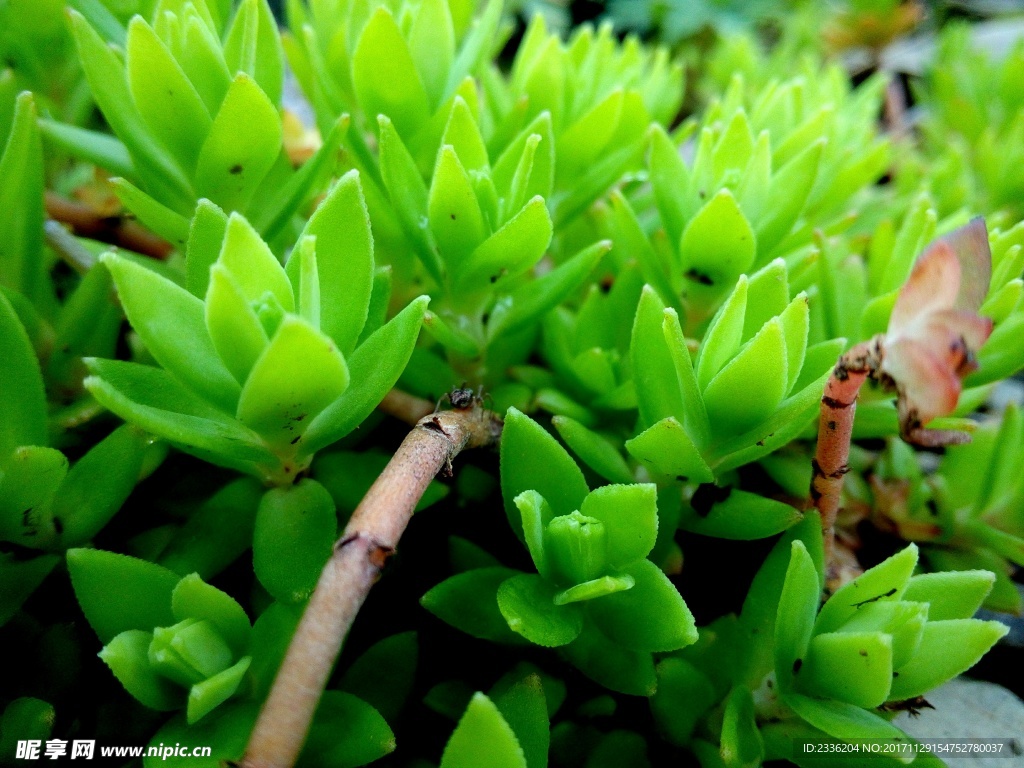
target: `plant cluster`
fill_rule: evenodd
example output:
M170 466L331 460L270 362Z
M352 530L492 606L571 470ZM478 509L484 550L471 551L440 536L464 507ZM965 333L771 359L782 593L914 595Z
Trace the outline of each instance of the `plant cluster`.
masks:
M1007 631L1001 623L972 618L979 606L1020 613L1014 568L1024 567L1023 415L986 406L997 382L1024 369L1024 228L1010 160L1023 152L1018 48L999 64L969 52L966 34L950 30L921 89L922 129L903 136L883 126L884 72L858 83L789 36L769 55L742 38L725 38L707 59L700 107L684 106L684 65L666 49L584 24L562 38L538 13L515 44L500 0L289 0L280 28L265 0L15 0L0 7L0 208L0 635L26 658L5 661L0 762L11 759L16 740L63 738L211 745L211 759L260 764L269 743L296 742L285 765L597 768L691 760L706 768L815 763L792 751L795 740L910 739L892 722L893 710L972 667ZM318 653L323 675L301 728L278 726L271 703L299 653ZM365 595L339 575L359 566L364 591L384 572L332 673L346 618L318 614L333 589L357 611ZM870 13L897 13L898 5L866 3L833 20L848 33ZM653 5L649 20L670 41L692 30ZM707 3L701 19L725 30L734 7ZM704 549L743 583L734 595L722 587ZM405 510L400 524L374 517L382 497ZM319 646L303 645L317 621L334 622ZM465 461L459 451L499 441L500 450ZM416 427L399 448L393 415ZM415 507L417 511L391 565L384 566ZM610 10L621 22L639 4L619 2ZM937 459L902 440L945 449Z

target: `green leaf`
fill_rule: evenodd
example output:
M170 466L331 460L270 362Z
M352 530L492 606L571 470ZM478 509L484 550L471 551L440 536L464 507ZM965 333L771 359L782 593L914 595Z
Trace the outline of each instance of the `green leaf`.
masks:
M491 696L500 713L513 730L522 749L528 768L547 768L550 743L550 730L547 700L544 683L540 674L532 673L503 690L500 680Z
M443 280L445 266L437 253L429 232L427 217L429 191L414 160L391 120L386 115L379 115L378 120L380 138L379 160L383 181L400 224L432 278L440 284Z
M720 753L727 766L739 768L749 766L759 766L764 756L764 745L756 721L754 703L750 690L742 686L733 688L726 700L723 720Z
M411 302L397 315L357 347L347 361L351 383L341 396L314 418L304 436L300 455L309 455L347 435L367 418L397 381L410 359L429 300L427 296L421 296Z
M742 432L770 417L784 398L789 381L785 363L787 359L786 337L781 322L774 319L767 323L739 353L721 369L706 387L703 399L710 419L720 429L735 432Z
M682 158L678 149L660 125L654 125L650 131L651 143L650 149L649 168L656 206L670 243L679 243L687 217L686 210L688 206L689 171Z
M815 626L815 633L835 632L849 619L855 615L860 607L878 601L890 601L900 600L918 560L918 549L913 543L906 548L844 585L831 596L822 608Z
M972 571L955 571L921 574L912 576L901 599L906 601L928 603L929 607L928 616L929 620L934 621L971 618L981 606L995 584L995 575L988 571L976 570Z
M137 15L129 24L126 47L128 87L139 114L149 129L175 158L180 166L187 171L196 167L203 139L210 131L213 122L199 95L170 52L148 24Z
M697 631L693 616L675 587L658 567L647 560L642 560L624 569L625 574L634 578L636 582L632 589L607 595L588 603L588 612L606 637L616 643L636 651L664 652L676 650L692 644L697 641Z
M545 202L541 197L535 196L501 228L476 247L461 270L456 276L458 290L472 291L493 284L497 285L526 273L542 258L551 240L552 226Z
M152 271L124 258L108 252L101 259L110 270L129 321L155 359L183 384L222 409L233 412L240 392L238 384L220 360L206 330L203 303L190 293Z
M574 642L562 648L565 658L591 679L614 691L637 696L652 696L656 689L657 681L653 659L650 653L630 650L612 641L593 624L588 624Z
M31 548L53 549L59 546L56 526L52 519L51 507L52 501L67 473L68 459L56 449L37 446L21 446L8 456L3 466L3 474L0 478L0 538Z
M223 363L241 385L245 384L255 364L269 344L266 330L232 274L219 262L211 268L205 302L205 314L206 326L212 343Z
M213 624L237 658L248 652L251 632L249 619L239 603L222 591L204 582L195 572L181 579L172 592L171 601L172 611L176 620L197 619L207 620Z
M581 514L601 521L604 525L607 538L607 556L609 565L616 569L623 569L633 563L644 559L654 547L658 532L657 489L653 483L645 484L615 485L604 486L593 491L584 499L580 509Z
M637 399L643 423L650 425L668 418L673 418L681 423L686 419L686 409L681 388L677 378L674 358L668 347L663 330L664 306L653 289L645 285L637 309L630 344L630 358L632 363L634 384L637 391Z
M462 96L456 94L440 144L451 146L463 167L469 172L488 172L490 168L487 150L476 119L472 111Z
M409 137L414 136L420 127L428 122L430 113L427 94L408 47L392 14L386 7L379 7L370 17L359 38L352 55L352 80L361 110L371 116L386 114L393 120L399 134Z
M45 740L51 735L57 713L52 705L39 699L28 697L19 697L10 702L4 709L2 718L0 718L0 750L5 754L16 754L17 741L37 739Z
M220 253L227 227L228 219L224 211L210 200L200 199L197 205L191 222L185 255L186 286L191 293L201 298L206 296L210 275L210 268L216 261Z
M704 445L709 441L710 429L707 413L697 380L694 365L682 331L678 315L674 309L665 309L662 324L662 332L675 369L676 376L683 401L684 425L698 444Z
M189 232L189 223L187 218L123 178L115 178L110 181L117 196L128 210L145 226L177 247L185 246Z
M196 195L210 199L227 210L243 210L282 152L282 132L281 119L274 105L249 75L239 72L233 79L199 153L195 175Z
M75 594L89 624L104 643L109 643L117 635L128 630L151 630L155 627L165 627L176 623L171 607L171 595L179 579L178 575L167 569L146 561L124 555L94 549L70 549L66 555L68 568Z
M326 691L320 701L307 739L297 764L301 768L357 768L377 760L394 751L396 746L395 736L386 721L373 706L351 694L338 691Z
M527 768L527 761L516 735L493 702L481 692L474 695L447 744L441 759L440 768Z
M784 394L788 394L792 390L798 379L803 366L806 352L809 329L809 304L805 294L800 294L793 300L779 316L779 321L782 327L785 342L787 366L787 373Z
M556 144L556 155L559 161L556 171L561 178L572 179L592 165L607 148L617 129L623 112L623 89L619 87L612 91L591 109L561 131Z
M0 420L0 463L4 462L16 447L26 445L46 446L48 442L47 425L47 407L42 376L31 342L14 309L4 294L0 291L0 357L4 362L0 369L0 401L5 404L4 418Z
M39 586L60 560L57 555L44 555L26 560L17 559L14 555L3 553L0 558L0 628L4 625L18 610L31 593Z
M784 692L791 691L802 666L814 625L821 589L818 572L802 541L796 540L791 543L791 556L780 598L775 626L775 665L778 682Z
M686 746L690 743L700 718L720 700L707 676L686 660L671 655L657 665L657 692L649 699L654 720L669 742L677 746Z
M536 568L543 578L550 579L554 577L553 569L549 566L545 545L544 533L554 514L548 502L538 492L531 490L526 490L514 497L513 502L521 514L521 527L526 545Z
M152 438L141 430L129 425L122 425L93 447L75 463L61 485L52 507L52 515L55 521L59 520L62 528L61 541L64 547L79 546L93 538L107 523L121 507L140 479L146 455L153 442Z
M722 189L697 212L689 222L680 239L679 254L684 270L692 269L707 277L716 285L727 285L749 269L753 264L757 248L755 234L729 189Z
M735 288L714 316L705 334L700 347L696 363L696 370L699 387L704 390L727 362L734 357L742 341L747 302L748 282L746 276L740 276Z
M443 0L425 0L414 15L408 38L410 53L420 75L432 107L436 108L442 101L446 93L447 79L455 57L455 32L451 13L448 3Z
M842 701L868 709L881 705L888 697L893 678L893 646L891 635L877 632L849 632L820 634L811 639L804 665L798 677L800 690L812 696Z
M227 762L241 759L258 713L258 707L255 702L244 702L225 706L209 716L192 725L188 724L184 713L177 715L160 728L150 741L149 748L155 750L152 756L145 757L142 764L146 768L218 768ZM206 757L163 755L159 752L166 744L189 744L192 738L211 748L211 754Z
M470 255L489 236L488 228L469 174L450 145L443 145L439 151L428 198L427 212L429 225L448 269L456 275L461 272Z
M283 268L267 245L249 222L238 213L232 213L229 219L218 261L236 280L244 296L251 302L259 302L268 291L286 312L291 312L295 310L292 286Z
M626 450L636 459L654 472L676 478L682 478L700 483L713 482L714 476L690 437L675 418L669 417L658 422L634 438L625 443Z
M5 211L0 226L0 285L19 291L29 299L39 299L44 288L46 262L42 259L43 205L44 172L42 148L33 96L29 93L22 93L16 98L13 121L0 161L0 178L6 180L0 189L0 210Z
M184 691L154 670L149 661L148 651L152 636L152 631L128 630L118 634L100 651L99 655L130 694L146 706L158 710L173 710L179 708L184 698Z
M38 119L41 134L45 137L49 145L102 168L115 176L134 178L138 175L131 156L123 143L111 135L43 118Z
M292 486L268 490L261 501L257 513L253 541L253 568L261 584L278 600L288 603L298 603L307 599L315 587L324 565L330 557L338 527L333 501L323 486L311 479L304 479Z
M242 0L225 38L224 55L230 72L242 71L253 77L275 107L281 104L283 90L284 72L283 54L277 22L266 0Z
M510 630L508 624L498 607L497 596L500 585L519 572L500 566L467 571L448 578L428 591L421 599L422 606L442 620L459 630L476 637L494 642L521 643L523 638Z
M418 645L416 632L410 631L389 636L377 642L359 656L346 671L340 680L340 688L359 697L371 705L388 721L393 721L398 717L412 690L417 666Z
M930 621L925 625L920 645L912 660L898 669L898 676L893 677L889 700L904 700L924 694L971 668L996 642L1007 634L1009 628L1000 622L969 619L951 619L953 620Z
M190 724L194 724L236 693L251 663L251 658L246 656L230 667L192 686L189 692L187 707L187 719Z
M80 60L88 82L90 93L113 131L126 145L138 170L147 178L147 188L164 199L176 210L190 209L194 202L194 196L189 182L182 170L167 152L159 146L135 107L129 89L123 61L93 29L80 13L71 9L69 13Z
M92 374L83 381L84 385L100 403L126 420L179 446L193 448L219 456L226 466L236 466L236 462L276 462L275 458L266 448L258 436L184 387L163 370L134 363L89 358L86 362Z
M684 516L679 525L685 530L704 535L733 540L752 540L770 537L787 529L802 519L803 515L797 508L785 503L753 493L732 489L728 497L715 503L708 509Z
M756 225L757 246L761 255L768 255L790 233L798 219L813 188L826 140L822 138L812 143L773 174L768 191L768 198L772 203Z
M296 445L303 433L305 424L338 399L348 386L349 372L344 359L332 340L295 315L286 315L276 333L255 363L241 393L237 414L240 421L263 436L272 446Z
M506 416L500 448L501 474L501 486L507 514L514 531L522 538L522 522L512 502L522 491L535 490L550 504L554 516L564 515L579 509L589 491L583 474L569 455L548 432L527 416L514 408L510 408Z
M862 739L883 741L909 744L910 738L902 731L877 715L855 705L833 700L825 701L796 694L788 694L784 700L799 716L816 728L835 738L848 741Z
M555 416L551 421L561 438L584 463L603 478L614 483L628 483L634 480L631 470L620 452L614 446L610 440L599 433L591 430L571 418L563 416Z
M556 605L554 599L557 589L542 577L534 574L522 574L508 579L501 584L497 592L498 606L510 629L533 643L547 647L563 646L573 641L579 634L583 625L583 614L577 605Z
M610 241L604 240L585 248L545 275L518 288L508 297L507 304L503 301L495 308L488 326L488 336L492 339L510 335L538 321L542 316L560 303L583 283L611 247Z
M583 582L561 591L555 594L554 601L557 605L564 605L576 602L586 602L615 593L631 589L635 584L635 579L627 574L622 576L612 576L606 575Z
M320 329L336 342L341 353L346 356L351 353L367 319L374 276L374 248L369 216L357 171L351 171L341 178L319 205L303 230L302 236L316 236L316 258L321 288Z

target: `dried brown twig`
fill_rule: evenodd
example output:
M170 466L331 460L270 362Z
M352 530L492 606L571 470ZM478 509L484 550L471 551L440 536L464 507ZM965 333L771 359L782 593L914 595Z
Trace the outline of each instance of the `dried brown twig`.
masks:
M164 259L172 252L173 246L136 222L122 215L104 216L98 213L88 206L66 198L48 189L45 195L45 207L47 216L54 220L70 226L74 234L115 245L137 253L159 259Z
M321 577L293 637L253 731L241 764L246 768L290 768L299 756L314 714L342 644L362 604L395 547L426 487L438 472L450 472L451 461L463 449L495 445L501 436L502 421L475 399L468 408L439 412L420 419L357 507L322 572Z

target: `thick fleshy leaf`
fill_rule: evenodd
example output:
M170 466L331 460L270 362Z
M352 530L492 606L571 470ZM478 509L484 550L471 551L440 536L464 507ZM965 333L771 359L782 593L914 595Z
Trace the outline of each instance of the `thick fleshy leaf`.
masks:
M685 270L692 270L719 286L728 285L752 266L757 248L755 234L729 189L722 189L693 216L682 235L679 248L680 258Z
M589 601L615 593L631 589L635 584L635 579L628 575L614 576L606 575L591 580L576 584L555 594L554 601L557 605L565 605L571 603Z
M487 237L489 233L480 204L468 173L451 146L444 145L439 152L429 193L427 211L429 224L442 256L451 271L459 273L469 256Z
M217 354L206 329L204 304L189 292L133 261L108 253L101 258L110 270L129 321L155 359L170 373L187 387L226 411L233 413L241 389Z
M802 519L803 515L798 509L789 504L756 494L730 488L727 497L708 506L702 505L698 506L695 499L693 503L693 514L683 516L680 524L683 529L704 535L733 540L750 540L770 537L783 531Z
M241 214L233 213L229 218L218 263L224 267L238 283L244 296L251 302L259 302L268 291L285 311L294 311L294 296L291 284L283 268L267 245L249 222Z
M243 0L238 5L238 10L225 37L224 54L229 71L235 72L242 71L253 77L275 107L281 104L284 75L283 56L280 35L274 15L267 0ZM227 16L228 8L221 2L222 15Z
M535 490L549 503L555 516L565 515L579 509L589 491L583 474L564 448L537 423L515 408L510 408L506 416L500 448L501 464L501 485L507 513L514 530L522 538L522 520L512 501L523 491Z
M510 630L507 622L498 607L497 596L499 588L505 581L517 575L517 571L501 567L491 567L467 571L451 577L432 588L421 599L422 606L448 624L470 635L495 642L522 643L522 637Z
M620 452L608 438L585 427L577 421L565 416L556 416L551 420L560 436L574 453L591 469L612 483L630 483L634 478L631 470Z
M320 281L320 329L336 342L343 355L350 354L367 319L374 274L374 249L369 217L357 172L352 171L341 178L319 205L303 230L303 236L316 236L316 258Z
M662 325L662 332L674 366L683 402L684 425L697 444L704 445L708 442L710 430L706 409L697 380L694 364L682 330L677 312L670 308L665 310Z
M204 717L221 704L235 694L242 682L251 662L251 658L246 656L230 667L192 686L189 692L187 707L187 719L190 724L194 723Z
M812 143L772 175L768 193L771 205L756 225L757 246L760 254L767 255L790 233L797 221L814 187L826 141L822 139Z
M631 564L644 559L654 546L658 534L657 490L655 484L608 485L594 490L584 499L580 509L582 515L602 521L606 534L608 564L615 569L624 569Z
M295 445L299 440L307 424L344 392L349 382L349 371L344 359L333 341L296 316L288 315L281 323L275 335L254 365L242 391L237 414L240 421L276 445Z
M15 449L3 464L3 473L0 477L0 538L17 544L35 549L53 549L59 546L57 527L52 518L52 502L68 470L68 460L61 452L51 448L36 446L22 446Z
M689 646L697 640L697 631L693 617L678 591L661 570L648 560L642 560L624 569L624 573L634 578L636 582L632 589L611 594L588 603L588 612L605 635L614 642L637 651L666 652Z
M172 592L171 601L172 611L176 620L201 619L211 622L237 658L248 651L251 628L248 617L238 602L222 591L204 582L197 574L193 573L181 579Z
M924 694L969 669L1000 639L1006 635L1010 628L999 622L968 619L954 619L938 621L930 621L925 625L921 643L912 660L898 668L898 676L893 679L889 699L894 700L903 700Z
M500 229L475 248L456 279L468 291L519 276L529 271L543 256L551 239L552 227L544 200L539 197L534 197Z
M193 448L222 457L229 462L273 462L274 458L256 434L185 388L165 371L154 367L120 361L89 359L87 363L92 374L84 380L84 385L101 404L131 423L180 446Z
M269 342L265 328L231 273L222 264L216 264L211 268L205 303L206 326L212 342L222 361L238 382L244 386L255 363L263 353Z
M300 455L309 455L347 435L367 417L395 384L407 365L412 354L429 300L427 296L421 296L411 302L397 315L358 346L347 360L351 383L343 394L312 420L302 442Z
M893 678L892 638L888 635L880 632L843 632L818 635L811 640L803 666L798 677L800 690L810 695L847 702L868 709L881 705L888 697Z
M653 659L650 653L631 650L613 642L594 625L588 624L575 641L561 650L565 657L582 672L593 680L614 691L637 696L650 696L656 691L657 679Z
M772 319L758 333L709 383L704 392L704 402L710 420L722 429L732 432L741 432L767 419L782 401L788 388L786 336L781 321Z
M714 476L690 437L675 418L669 417L658 422L625 444L626 450L636 459L655 472L679 479L691 480L700 483L713 482Z
M651 710L659 729L671 743L677 746L686 746L690 743L699 720L719 699L711 682L706 675L686 660L671 655L657 665L657 691L650 700Z
M158 710L173 710L180 707L185 697L182 689L166 678L158 674L151 666L148 655L148 651L152 637L152 632L139 630L127 630L118 634L100 651L99 655L130 694L146 706Z
M0 582L3 586L0 596L0 628L4 625L18 610L31 593L36 589L61 559L55 555L44 555L26 560L17 559L12 555L3 552L0 556Z
M832 595L822 608L815 626L816 634L837 631L844 622L856 614L859 607L877 601L900 600L917 563L918 551L916 545L912 544L843 586Z
M927 603L901 601L881 601L869 603L860 607L855 615L844 623L840 631L844 633L880 632L892 637L892 667L898 668L910 660L919 647L924 627L929 617L929 607Z
M579 634L583 626L583 613L578 606L570 604L557 605L554 601L557 588L537 574L522 574L508 579L501 584L497 593L498 606L510 629L536 644L548 647L563 646L573 641Z
M115 178L110 180L116 195L137 220L154 233L180 248L186 244L189 231L189 223L186 217L123 178Z
M758 728L754 703L750 690L742 686L735 686L726 699L723 719L720 752L727 766L758 766L764 757L764 744Z
M680 241L686 220L685 206L688 200L687 190L689 177L689 171L680 154L678 149L660 125L654 125L651 131L651 143L649 165L652 186L659 214L670 242L676 243Z
M650 424L672 417L681 422L685 421L686 408L683 401L683 394L676 376L674 359L668 348L662 328L665 308L654 290L649 286L645 286L635 316L630 345L630 356L641 417L645 423Z
M815 727L829 735L842 740L851 740L864 739L909 744L910 738L902 731L879 716L856 705L834 700L825 701L797 694L790 694L785 697L785 702L803 719Z
M912 576L902 597L903 600L929 603L928 619L934 621L971 618L980 607L991 590L995 581L995 575L988 571L952 571L922 574Z
M42 149L35 107L31 93L22 93L16 99L12 126L0 159L0 177L8 181L0 190L0 207L5 213L0 225L0 285L18 291L31 299L37 298L44 287L45 262L42 255L44 167Z
M155 134L186 172L196 167L203 138L208 135L213 121L202 100L168 49L142 17L136 15L129 25L126 45L128 85L135 105L150 131Z
M447 744L441 759L440 768L527 768L526 758L513 730L503 717L495 704L484 694L479 692L474 695Z
M199 153L195 175L196 195L208 198L228 210L241 210L246 206L282 151L282 134L281 119L274 105L249 75L241 71L233 79Z
M524 753L527 768L547 768L550 743L550 731L548 697L545 690L545 681L540 672L532 672L510 685L502 684L513 675L523 675L523 667L529 670L529 665L520 665L498 683L491 692L491 697L505 720L511 726Z
M210 276L210 269L219 256L227 226L228 217L220 207L208 200L202 199L197 203L190 227L185 256L186 286L191 293L201 298L206 295Z
M309 597L315 587L323 566L330 556L337 532L337 521L333 501L323 486L311 479L305 479L293 486L272 489L266 492L257 511L253 542L253 567L260 582L276 599L289 603L301 602Z
M797 540L791 543L791 556L780 598L775 626L775 665L778 682L784 692L793 690L795 677L799 674L812 632L821 589L818 572L807 550L801 541Z
M5 361L0 368L0 399L5 405L5 416L0 422L0 464L17 446L30 445L45 446L48 442L46 401L40 367L30 340L10 303L4 294L0 291L0 360Z
M171 608L171 595L179 579L178 575L168 569L134 557L94 549L72 549L67 551L67 564L75 594L89 624L103 642L108 643L117 635L128 630L146 630L173 625L176 621Z
M417 667L418 644L416 632L410 631L389 636L377 642L355 660L341 678L341 688L373 706L387 721L397 718L412 689Z
M445 94L448 76L454 61L456 44L451 10L448 3L443 0L427 0L420 5L414 16L409 32L408 43L411 56L417 67L432 106L436 108Z
M325 692L319 703L310 732L297 764L298 768L356 768L373 762L394 751L396 747L395 736L387 722L374 707L352 694L330 690Z
M429 120L430 114L427 95L405 40L390 10L381 6L372 15L363 30L352 55L352 79L361 110L368 115L386 114L394 121L399 133L409 137L414 136L419 128Z
M705 389L722 368L736 353L740 346L743 333L748 291L748 281L746 276L740 276L735 288L714 316L705 334L700 347L696 363L696 370L698 382L701 389Z
M541 576L548 579L553 578L553 571L549 566L544 541L544 532L554 515L553 511L547 501L537 491L529 490L516 495L513 501L521 516L521 523L524 539L534 564Z

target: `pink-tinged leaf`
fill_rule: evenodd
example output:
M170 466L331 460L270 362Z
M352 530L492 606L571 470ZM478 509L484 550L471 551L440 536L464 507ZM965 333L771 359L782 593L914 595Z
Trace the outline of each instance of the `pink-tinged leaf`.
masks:
M923 424L939 416L947 415L955 409L961 389L961 383L954 367L946 360L931 353L926 346L912 339L899 339L887 347L881 369L894 379L900 392L900 405L901 417L906 414Z
M987 295L991 279L991 267L992 257L985 223L983 217L976 217L967 224L953 231L941 239L953 250L959 263L961 273L959 293L954 308L976 313Z
M900 291L890 318L888 332L890 336L901 335L912 327L917 319L928 313L951 309L956 302L960 284L960 266L952 247L943 240L939 240L928 247L915 263L910 276Z
M952 309L932 314L926 318L920 335L915 334L915 339L924 344L937 356L948 356L954 369L959 369L965 356L972 359L991 334L993 326L992 320L964 310Z

